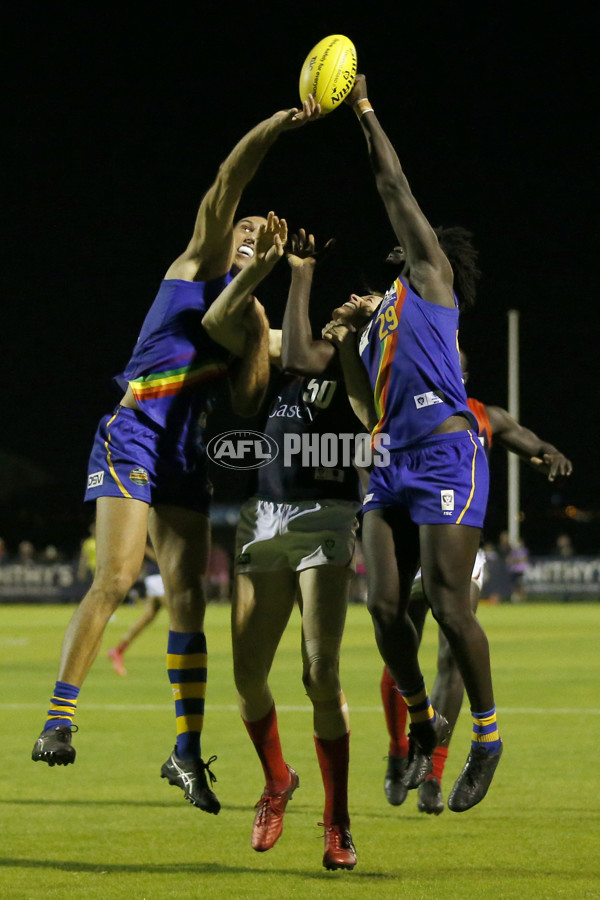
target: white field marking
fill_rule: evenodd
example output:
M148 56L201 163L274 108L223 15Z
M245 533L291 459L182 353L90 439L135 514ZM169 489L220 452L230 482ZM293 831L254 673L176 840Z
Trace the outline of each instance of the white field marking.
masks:
M497 711L499 716L510 714L523 715L547 715L551 712L560 715L600 715L600 709L588 708L567 708L563 709L547 708L508 708L500 707ZM163 711L172 708L172 704L108 704L86 703L83 707L86 710L101 710L128 713L134 711ZM41 704L0 703L0 710L10 710L39 709ZM354 706L348 705L350 713L383 713L383 706ZM283 705L277 705L277 710L284 712L312 712L312 705L308 704L303 706ZM205 711L225 711L239 712L237 705L227 705L219 706L206 704ZM461 713L466 715L471 712L466 708L462 708Z

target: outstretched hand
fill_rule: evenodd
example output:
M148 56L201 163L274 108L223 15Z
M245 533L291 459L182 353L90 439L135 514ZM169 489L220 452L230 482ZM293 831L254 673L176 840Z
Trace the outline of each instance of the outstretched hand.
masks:
M367 87L365 74L357 74L352 88L348 95L344 98L344 102L351 106L360 100L367 99Z
M291 130L302 126L310 122L316 121L321 116L321 107L310 93L302 105L302 109L294 108L276 113L275 117L278 121L279 127L283 130Z
M350 339L355 334L356 330L350 323L346 323L339 320L331 320L322 330L322 338L339 348Z
M273 211L269 211L266 224L261 224L258 229L255 247L255 259L258 264L273 265L283 255L285 245L287 241L287 223L285 219L280 219Z
M334 248L336 242L334 238L329 239L321 249L317 250L316 248L314 235L306 233L305 229L300 228L297 234L290 235L290 243L286 255L291 269L300 268L306 265L314 266L330 255Z
M549 482L553 482L558 476L570 476L572 472L572 462L558 451L554 453L545 453L541 458L533 456L530 460L530 464L543 474L547 474Z

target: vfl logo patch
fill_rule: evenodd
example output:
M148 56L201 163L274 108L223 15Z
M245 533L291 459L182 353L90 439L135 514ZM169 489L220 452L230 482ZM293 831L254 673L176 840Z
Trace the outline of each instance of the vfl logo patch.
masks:
M366 494L363 501L363 505L371 501L375 493L371 492Z
M440 491L441 497L441 508L445 515L451 515L454 510L454 490L450 489Z
M148 473L145 469L141 467L137 467L132 470L129 474L129 478L134 484L141 485L149 485L149 477Z
M423 408L444 402L434 391L429 391L421 394L414 395L415 404L417 408Z
M89 475L87 487L90 489L100 487L103 483L104 475L104 471L98 471L100 472L93 473Z

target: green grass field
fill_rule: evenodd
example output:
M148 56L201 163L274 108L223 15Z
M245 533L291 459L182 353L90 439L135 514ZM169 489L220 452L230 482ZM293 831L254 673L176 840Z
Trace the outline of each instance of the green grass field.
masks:
M80 900L162 900L168 898L338 898L430 900L600 898L600 780L598 774L600 707L599 652L600 604L533 604L481 607L479 615L490 640L500 726L506 749L488 798L470 812L429 817L417 812L415 791L399 809L387 805L383 790L387 738L379 694L380 662L366 608L350 608L342 658L342 679L352 716L350 804L358 864L353 872L326 872L322 867L322 787L312 738L311 711L300 680L299 619L295 613L280 647L272 677L285 756L300 774L300 787L287 810L284 833L275 848L263 855L249 847L254 808L263 787L262 772L236 708L231 668L228 607L212 605L208 613L209 679L203 755L218 754L216 791L223 809L215 818L187 804L180 791L159 778L160 766L172 749L174 726L169 686L164 669L167 621L164 612L127 652L128 676L118 677L105 655L140 612L124 606L108 625L102 650L79 697L76 765L50 768L29 758L54 686L62 634L73 609L68 606L1 606L1 646L3 743L0 804L2 810L0 900ZM443 786L447 794L469 751L470 717L463 712L456 729ZM429 686L433 683L436 631L428 622L421 655Z

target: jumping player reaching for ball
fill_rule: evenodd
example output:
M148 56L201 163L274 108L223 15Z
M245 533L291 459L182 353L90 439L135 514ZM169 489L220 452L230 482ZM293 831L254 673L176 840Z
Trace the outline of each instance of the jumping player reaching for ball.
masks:
M185 251L171 264L145 320L130 361L117 381L125 392L115 411L101 420L91 453L86 500L96 500L97 563L94 581L70 621L64 639L58 676L44 728L33 748L32 758L54 766L75 762L71 736L79 691L97 654L107 622L138 576L149 532L165 586L170 625L167 650L167 668L175 699L177 735L174 751L162 767L161 775L182 789L187 800L205 811L217 814L221 806L205 779L208 768L201 755L208 652L204 630L205 603L202 580L208 556L210 487L207 477L203 431L212 381L230 376L237 411L252 414L262 399L268 375L267 343L269 327L261 305L247 296L281 256L285 226L275 217L249 216L233 224L242 193L278 136L317 118L320 110L310 96L300 109L281 110L257 125L240 140L219 168L216 179L201 201L192 237ZM215 297L240 275L247 273L240 289L244 296L242 323L247 335L238 364L230 367L228 352L209 338L200 321Z
M487 504L488 464L477 435L477 423L467 404L458 351L459 307L473 303L477 273L475 252L463 228L435 233L414 197L396 153L368 101L365 75L359 75L347 100L357 114L365 138L376 184L401 250L403 269L376 310L357 297L339 311L346 324L334 321L322 333L339 346L348 391L373 402L367 425L374 441L386 439L391 458L390 466L373 469L363 507L363 548L367 573L369 607L379 650L410 710L409 763L401 781L409 789L416 788L431 772L433 750L448 734L447 722L431 705L418 659L418 637L408 611L413 580L420 562L424 587L434 615L449 642L463 678L473 717L472 743L467 762L448 799L449 808L459 813L484 799L503 749L497 726L487 637L470 607L470 582Z
M364 430L353 412L343 385L334 347L323 340L313 340L308 311L310 292L317 255L313 238L302 231L291 237L291 248L286 254L291 270L291 284L283 320L281 367L263 431L281 450L272 463L257 470L255 487L241 508L236 537L235 584L232 605L232 637L235 680L242 719L262 765L266 785L258 803L252 831L252 847L259 852L270 850L282 834L285 809L300 781L296 772L285 760L280 740L275 702L268 679L276 650L297 601L302 621L302 681L313 708L313 736L325 793L323 865L328 869L353 869L357 860L351 834L348 804L348 782L350 733L348 707L340 684L339 659L353 569L352 562L360 500L358 476L350 453L346 462L339 451L336 466L325 465L300 453L286 455L286 439L293 437L297 444L308 437L312 447L319 446L323 433L353 438Z
M469 396L467 403L478 420L479 438L488 456L493 443L519 456L533 468L553 482L556 478L571 476L572 464L555 446L539 438L535 433L519 424L508 412L500 407L485 404ZM384 783L386 799L393 805L402 805L408 793L400 780L408 761L408 743L405 733L407 709L388 670L384 667L381 682L381 694L390 742L388 762ZM454 730L462 705L464 686L458 668L443 632L439 629L437 671L431 697L434 707L440 710ZM418 789L418 811L439 816L444 807L441 785L451 736L442 745L435 748L433 755L433 769ZM410 614L421 640L429 605L419 574L416 579L411 592ZM471 579L471 604L475 613L480 598L485 566L485 553L479 550ZM465 385L468 377L465 353L460 353Z
M316 258L324 256L332 241L317 254L313 237L300 230L291 239L286 255L291 269L291 283L280 333L281 353L271 401L262 430L280 451L269 465L259 468L249 495L241 507L236 536L235 578L232 605L232 639L235 681L241 715L263 769L265 784L253 823L251 847L260 853L272 849L282 834L286 808L299 784L298 774L285 760L280 740L276 708L268 678L277 648L297 601L302 617L302 680L313 707L314 741L325 790L323 865L329 869L352 869L357 864L348 808L349 716L339 677L339 657L352 574L352 560L360 501L358 475L352 463L341 460L337 467L320 466L318 459L304 461L304 453L287 454L286 447L307 437L314 448L323 433L339 433L349 438L365 431L349 405L334 347L324 340L313 340L308 309ZM234 352L239 342L234 303L226 303L224 293L205 315L204 323L209 333Z

